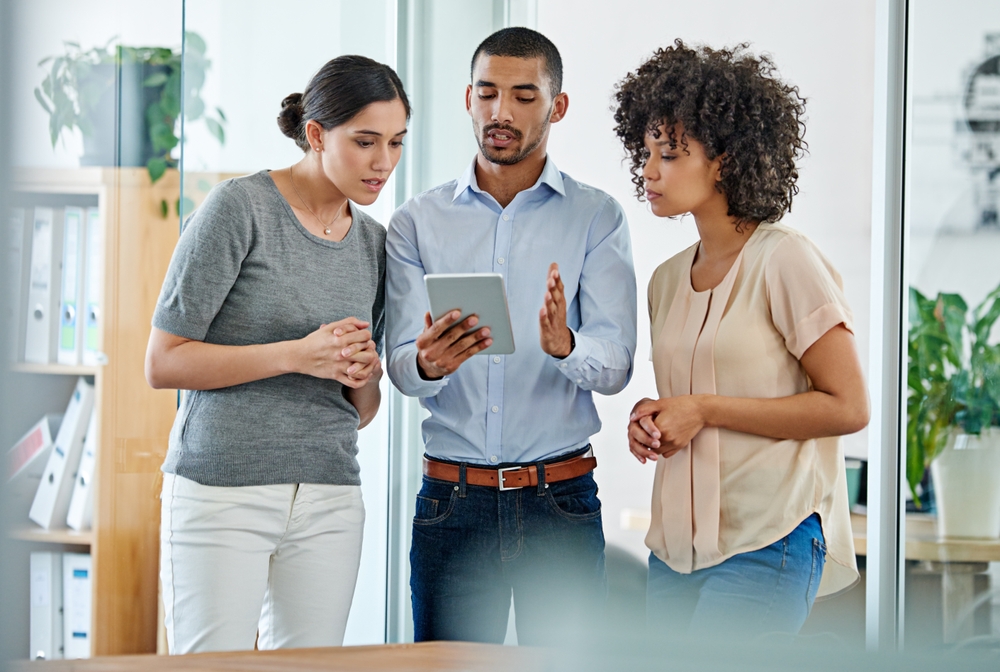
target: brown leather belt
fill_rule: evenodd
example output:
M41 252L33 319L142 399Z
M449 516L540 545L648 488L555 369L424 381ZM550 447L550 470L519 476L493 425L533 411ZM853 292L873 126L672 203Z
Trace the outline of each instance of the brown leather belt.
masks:
M536 465L495 469L466 466L466 483L470 485L494 487L503 490L509 490L538 485L538 474ZM581 476L593 470L598 465L595 457L578 456L564 461L544 465L545 482L550 483L562 481ZM460 467L456 464L440 462L425 457L423 463L423 474L429 478L458 483L460 479Z

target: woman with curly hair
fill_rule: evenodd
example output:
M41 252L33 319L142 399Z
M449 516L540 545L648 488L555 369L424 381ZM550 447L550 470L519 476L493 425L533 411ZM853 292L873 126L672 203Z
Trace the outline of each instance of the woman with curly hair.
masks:
M799 632L816 597L847 589L857 578L840 436L862 430L870 419L867 393L852 331L852 317L838 273L809 239L780 221L798 190L796 160L804 154L804 101L796 88L779 80L770 57L753 55L744 44L729 50L689 47L678 40L622 79L617 88L616 132L627 150L638 199L648 201L655 216L672 218L691 213L701 240L657 267L648 286L653 362L659 399L642 399L632 410L628 432L630 450L640 462L656 461L651 526L645 541L650 550L646 613L650 625L673 635L685 632L751 636L767 632Z

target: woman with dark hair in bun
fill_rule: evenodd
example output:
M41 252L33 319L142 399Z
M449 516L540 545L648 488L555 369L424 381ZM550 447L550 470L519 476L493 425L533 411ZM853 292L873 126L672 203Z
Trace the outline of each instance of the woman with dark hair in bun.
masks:
M640 462L655 461L647 600L647 618L658 636L754 636L767 632L798 633L817 595L828 595L850 587L858 579L849 514L841 436L861 430L869 420L868 396L852 332L852 317L838 273L809 239L780 221L798 190L796 160L804 154L804 102L795 87L778 80L771 58L751 54L743 44L733 49L690 48L678 40L625 77L617 89L616 131L629 156L636 193L661 218L692 214L701 240L659 266L648 283L652 355L659 399L641 399L631 414L628 434L630 450Z
M305 152L302 160L287 168L257 173L218 184L187 222L172 259L153 318L146 358L146 376L151 387L187 389L173 427L163 471L160 571L169 653L261 648L341 645L359 568L364 517L357 458L357 430L370 422L379 407L384 315L385 229L354 206L374 203L399 160L410 110L401 82L391 68L362 56L341 56L323 66L301 94L292 94L283 101L277 125Z

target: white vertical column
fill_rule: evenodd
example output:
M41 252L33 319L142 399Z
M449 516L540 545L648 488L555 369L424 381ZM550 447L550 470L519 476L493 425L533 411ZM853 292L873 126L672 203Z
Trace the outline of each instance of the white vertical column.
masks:
M902 466L905 462L905 416L902 412L903 368L906 310L903 258L903 177L907 0L875 0L876 29L872 196L871 269L871 311L870 386L874 408L869 429L869 442L866 596L866 642L868 650L897 650L902 644L902 606L904 582L905 519L902 515Z

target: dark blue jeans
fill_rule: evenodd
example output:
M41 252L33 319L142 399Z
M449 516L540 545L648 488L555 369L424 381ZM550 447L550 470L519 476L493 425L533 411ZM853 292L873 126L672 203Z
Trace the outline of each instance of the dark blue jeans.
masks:
M503 643L513 594L518 644L550 645L582 640L602 618L607 591L601 509L592 473L569 480L519 489L509 491L425 478L417 498L410 555L414 641L452 640Z
M816 596L825 563L826 549L819 516L813 513L784 538L759 550L735 555L718 565L685 574L676 572L654 555L650 553L647 589L647 618L649 626L655 633L668 638L680 636L742 638L753 637L772 632L798 633L807 618Z

